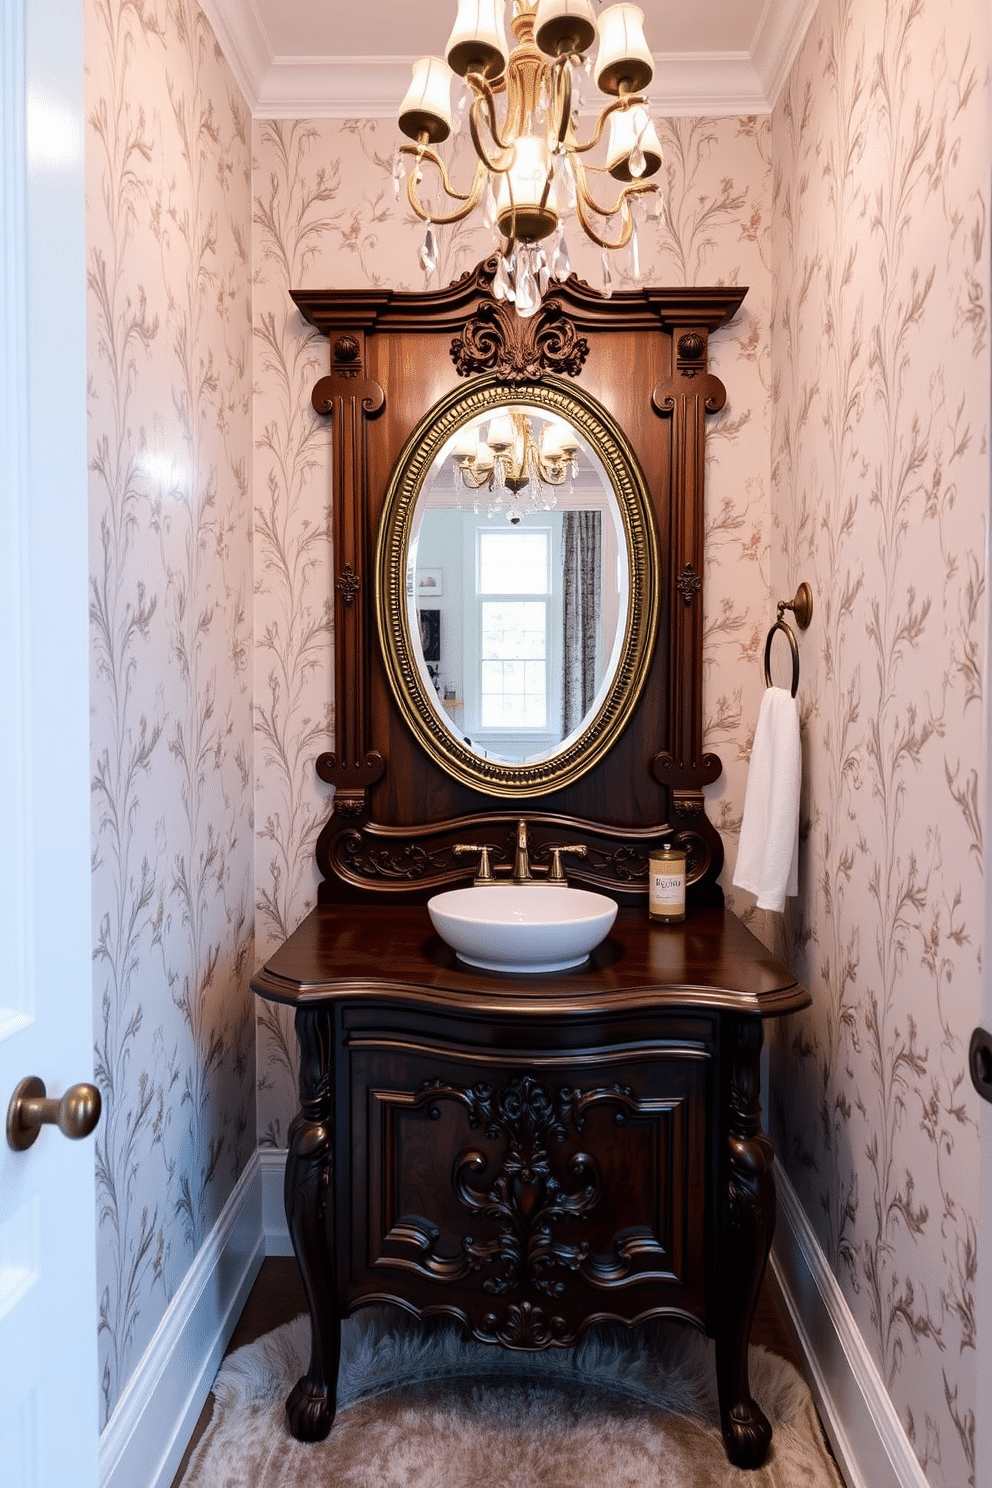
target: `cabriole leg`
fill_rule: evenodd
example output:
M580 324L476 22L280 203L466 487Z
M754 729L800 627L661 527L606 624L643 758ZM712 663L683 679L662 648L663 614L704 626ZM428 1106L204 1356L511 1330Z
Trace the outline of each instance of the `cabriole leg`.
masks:
M760 1127L760 1053L763 1033L759 1018L739 1020L728 1041L731 1057L729 1092L727 1209L724 1227L725 1242L721 1259L722 1280L719 1331L716 1338L717 1375L722 1431L729 1460L740 1468L757 1468L765 1461L772 1434L768 1420L749 1392L748 1349L752 1323L773 1235L776 1204L772 1172L773 1148Z
M290 1233L308 1301L311 1324L311 1357L307 1373L299 1380L287 1399L286 1413L292 1435L303 1442L320 1441L328 1435L335 1416L341 1326L334 1279L333 1216L333 1124L331 1076L331 1015L326 1011L299 1008L295 1020L300 1049L300 1109L290 1127L285 1182L285 1204Z

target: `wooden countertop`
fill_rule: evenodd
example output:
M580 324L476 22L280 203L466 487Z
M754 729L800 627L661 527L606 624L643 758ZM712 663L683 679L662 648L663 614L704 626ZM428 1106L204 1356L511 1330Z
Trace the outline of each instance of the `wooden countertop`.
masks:
M611 933L580 969L552 974L507 975L476 970L463 965L435 933L425 905L318 905L251 980L252 990L266 999L299 1006L354 997L396 999L496 1015L612 1011L636 1008L714 1008L766 1017L781 1015L810 1005L810 994L734 915L724 909L693 910L683 924L674 926L651 923L644 909L621 908Z

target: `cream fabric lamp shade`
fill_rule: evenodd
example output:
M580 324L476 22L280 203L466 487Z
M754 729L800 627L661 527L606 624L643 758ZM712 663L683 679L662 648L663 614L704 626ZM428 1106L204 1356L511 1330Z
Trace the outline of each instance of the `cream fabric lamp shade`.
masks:
M629 91L638 93L649 84L654 72L653 59L644 36L642 11L635 4L621 3L610 7L597 18L600 42L595 68L596 82L602 91L611 94L619 94L622 83L626 83Z
M499 77L505 69L508 53L503 18L503 0L459 0L455 23L447 44L446 54L448 63L453 71L464 77L470 70L478 71L491 78Z
M500 175L497 197L497 225L505 237L515 236L523 242L537 242L557 228L558 216L554 187L548 184L551 170L551 159L546 139L537 135L521 135L514 145L514 159L509 171Z
M562 420L552 419L544 427L541 442L541 452L549 460L570 459L578 450L578 440L574 430Z
M409 137L419 141L421 134L426 133L431 144L438 144L449 137L452 123L450 93L452 73L446 62L437 57L427 56L418 59L413 63L411 84L400 106L398 117L399 128Z
M508 450L513 446L515 435L515 428L511 417L508 413L499 415L490 422L488 431L487 442L491 450L498 453Z
M624 181L648 177L657 172L662 162L662 150L654 124L643 107L637 106L630 109L616 111L610 118L610 130L606 162L607 169L614 178ZM638 146L642 160L641 168L637 169L637 154Z
M596 21L591 0L539 0L535 21L535 39L544 54L555 57L563 47L578 53L585 52L596 38Z

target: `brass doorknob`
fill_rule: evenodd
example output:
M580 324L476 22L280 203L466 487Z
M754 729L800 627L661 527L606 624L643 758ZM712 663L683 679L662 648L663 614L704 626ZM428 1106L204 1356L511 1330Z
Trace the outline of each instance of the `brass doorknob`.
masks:
M101 1095L95 1085L80 1083L70 1087L60 1100L46 1098L46 1085L37 1077L27 1077L18 1084L8 1106L6 1129L8 1145L16 1151L24 1151L34 1143L43 1124L54 1124L67 1138L76 1139L86 1137L96 1128L101 1112Z

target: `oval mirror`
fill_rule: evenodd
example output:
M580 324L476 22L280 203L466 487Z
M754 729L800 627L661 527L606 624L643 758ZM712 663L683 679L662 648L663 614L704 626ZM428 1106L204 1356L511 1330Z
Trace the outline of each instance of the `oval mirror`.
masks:
M422 420L400 455L386 494L377 546L377 602L380 637L391 685L405 717L426 749L451 775L486 793L518 797L545 794L569 783L590 769L614 742L638 699L651 654L657 620L657 566L651 508L635 456L615 421L587 395L551 379L522 389L485 379L448 396Z

